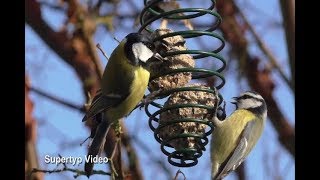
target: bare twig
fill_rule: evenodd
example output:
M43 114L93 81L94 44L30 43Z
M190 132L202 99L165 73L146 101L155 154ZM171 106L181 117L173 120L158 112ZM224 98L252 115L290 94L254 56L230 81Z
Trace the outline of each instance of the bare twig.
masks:
M48 174L54 173L58 173L67 171L75 173L74 178L76 178L83 175L86 176L87 176L87 173L84 171L80 171L82 170L76 169L68 168L65 162L63 163L59 163L63 165L63 167L62 169L46 170L35 168L31 171L29 175L32 175L34 173L39 173L37 172L44 173L50 173ZM97 175L107 175L111 176L112 173L107 172L100 170L93 170L92 175L96 174ZM57 155L61 158L63 157L59 154ZM57 166L59 165L58 163Z
M37 130L36 132L38 123L33 116L33 111L34 109L32 100L30 98L29 94L30 90L29 85L29 81L28 76L26 76L25 81L25 136L25 164L26 168L25 170L27 174L32 171L33 168L37 168L39 167L39 163L37 150L36 146ZM40 175L30 175L28 179L36 179L40 180L44 178Z
M184 178L184 180L186 180L186 177L184 173L179 169L176 173L175 178L174 176L174 180L178 180L176 179L178 178L179 174L182 174Z
M280 2L281 10L283 18L283 22L286 36L288 53L289 61L291 72L292 82L295 83L295 2L292 0L279 0Z
M58 32L54 31L44 20L41 12L40 5L37 1L33 0L27 0L25 8L25 20L28 25L34 30L45 43L66 62L75 69L80 78L83 83L83 92L85 93L90 92L90 94L94 94L99 88L99 76L91 59L87 52L81 49L76 49L75 43L65 31ZM76 43L80 44L85 50L87 45L80 39Z
M96 45L96 46L101 52L106 59L109 60L109 58L101 47L99 43L97 44Z
M92 39L95 28L97 24L93 21L95 20L86 10L79 1L72 0L66 1L69 5L65 15L69 18L67 22L76 24L76 28L73 32L57 31L53 30L45 20L42 15L42 14L39 2L35 0L27 0L25 8L25 21L53 51L57 53L61 59L68 63L73 68L74 68L82 83L83 87L83 93L86 94L88 93L93 96L100 87L100 81L102 74L99 57L97 56L95 44ZM121 161L121 157L119 151L113 153L113 149L116 144L116 134L113 129L111 129L107 136L104 151L106 152L106 156L109 157L114 153L114 166L118 172L122 174ZM91 127L94 123L90 120L85 123ZM132 168L130 173L143 174L140 172L132 172ZM79 106L69 106L75 108L82 108ZM67 103L62 103L68 106ZM87 95L87 102L89 98ZM126 142L129 144L132 142Z
M134 135L132 135L131 138L145 153L150 154L149 159L153 161L154 162L156 162L159 166L165 173L167 175L167 179L171 179L172 177L172 173L170 169L166 166L164 161L162 160L164 159L157 158L150 153L151 152L153 151L146 145L137 137Z
M34 168L31 172L31 174L34 173L50 173L48 174L54 173L58 173L67 171L71 172L76 173L74 176L75 178L79 176L83 176L81 175L88 176L85 174L87 173L83 171L78 169L74 169L66 167L64 167L61 169L47 170ZM106 172L101 170L93 170L92 175L96 174L97 175L106 175L111 176L111 173L110 172Z
M268 106L268 116L272 123L278 134L279 140L284 147L285 147L294 159L295 156L295 136L294 127L291 126L288 121L284 116L272 94L275 84L272 79L269 69L264 69L258 68L260 62L259 58L253 56L248 52L247 45L247 40L244 35L240 25L237 20L235 16L236 12L233 5L234 2L231 0L226 0L224 1L217 1L217 9L220 14L224 19L220 27L225 37L229 42L235 55L237 56L239 61L243 60L245 62L244 71L249 84L252 89L260 93L264 97L266 102Z
M87 140L91 138L91 136L89 136L79 144L81 145L79 146L82 146Z
M44 42L66 62L73 68L74 68L83 84L83 93L86 94L89 92L93 96L99 88L100 90L100 84L101 74L96 67L94 63L94 57L92 57L92 53L88 52L89 46L93 47L95 50L95 45L92 46L92 42L88 44L88 41L83 39L83 32L78 29L74 32L72 37L64 31L58 32L54 31L45 21L42 16L40 5L36 0L27 0L26 3L25 10L26 16L25 20L28 25L35 31ZM106 139L105 151L108 157L111 155L116 139L116 135L113 129L111 129ZM68 1L69 7L74 6L80 5L71 0L72 1ZM69 8L68 11L68 15L75 13L74 10ZM87 121L87 126L92 126L93 122L91 121ZM117 162L114 162L115 166Z
M93 58L92 59L95 65L95 66L101 80L103 74L103 70L100 59L96 51L93 40L92 41L92 36L86 35L85 35L85 39L86 39L88 44L89 44L90 49L89 51L91 54ZM84 33L86 34L88 33Z
M85 107L83 106L75 105L69 102L66 102L66 101L54 96L47 93L43 91L31 86L30 88L29 86L30 90L31 91L39 95L49 99L53 101L68 107L79 111L83 113L85 113Z
M87 47L87 52L89 56L90 56L92 61L95 66L96 71L98 75L98 78L101 80L103 72L103 68L102 68L100 59L97 53L93 39L93 35L95 31L96 27L96 23L92 17L89 13L78 1L74 0L70 0L69 2L68 0L69 6L69 12L72 12L73 16L75 16L77 20L76 24L79 26L75 32L74 31L75 35L76 35L83 40Z
M116 38L114 34L112 35L114 40L118 42L120 45L121 41Z
M119 175L117 171L117 170L114 165L113 160L116 154L118 148L118 152L121 153L121 151L118 146L120 140L119 137L116 141L116 143L112 152L112 154L110 158L109 157L112 171L112 177L114 173L115 176L118 176ZM119 172L120 174L123 172Z
M241 17L244 21L247 26L255 39L258 45L262 51L268 58L271 62L272 66L277 70L282 78L293 91L293 93L295 89L294 87L294 83L287 78L282 68L278 63L278 61L267 47L266 45L259 36L258 34L248 20L239 7L238 7L235 2L234 5L237 11Z
M131 178L137 180L141 180L143 179L143 175L142 175L140 166L138 154L133 146L130 142L132 142L127 130L123 124L124 124L122 120L121 123L122 130L121 137L121 141L127 153L128 159L129 159L129 163L130 177L133 177Z

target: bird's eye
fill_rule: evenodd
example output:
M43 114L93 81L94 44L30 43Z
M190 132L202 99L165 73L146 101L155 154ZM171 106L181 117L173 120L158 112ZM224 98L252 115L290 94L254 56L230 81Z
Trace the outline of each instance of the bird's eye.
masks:
M150 50L154 50L155 48L154 44L152 43L146 42L145 44Z

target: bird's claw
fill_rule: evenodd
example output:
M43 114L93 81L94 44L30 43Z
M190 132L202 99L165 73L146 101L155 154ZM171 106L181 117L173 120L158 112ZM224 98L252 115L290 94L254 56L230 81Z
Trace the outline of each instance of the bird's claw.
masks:
M150 103L159 97L156 97L163 91L161 90L156 90L158 91L154 91L149 94L142 99L141 102L136 108L139 107L140 109L141 110L145 105Z
M215 98L216 102L213 110L213 117L216 117L219 105L220 100L218 90L217 91L216 87L213 87L214 94L213 92L214 100Z
M226 117L226 109L225 111L226 105L226 103L223 99L223 105L218 107L218 111L219 110L223 112L219 113L216 114L218 119L221 121L225 119Z
M221 99L220 99L218 91L214 86L213 88L212 88L214 92L213 94L215 101L216 99L215 103L216 101L214 108L212 110L211 118L214 125L217 125L221 123L221 120L225 119L226 116L225 111L225 103L226 105L225 101L223 101L224 103L223 107L220 107L219 104ZM222 114L218 114L218 110L221 110L222 112Z

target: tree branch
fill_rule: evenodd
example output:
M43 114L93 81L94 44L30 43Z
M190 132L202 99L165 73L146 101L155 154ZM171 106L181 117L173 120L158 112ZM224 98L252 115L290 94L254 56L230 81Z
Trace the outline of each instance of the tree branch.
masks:
M129 165L130 175L131 179L140 180L144 179L143 178L139 161L138 156L138 155L136 152L136 151L131 143L131 139L125 126L123 122L121 122L122 131L121 138L122 141L121 141L127 153L127 154L129 161Z
M170 169L166 166L164 161L162 160L164 159L159 159L152 155L154 154L150 153L152 154L149 153L152 152L152 150L146 145L137 137L136 136L132 136L131 138L133 141L134 142L146 153L148 153L151 155L149 157L152 161L157 163L160 168L164 171L167 177L167 179L171 179L172 177L171 178L172 173Z
M33 168L38 168L39 166L37 150L35 143L36 145L37 130L36 132L37 126L37 122L34 118L32 114L33 112L33 103L30 98L29 95L30 90L28 84L29 86L29 80L27 76L26 75L25 82L25 169L26 167L25 172L27 174L31 172ZM34 175L32 174L28 177L26 177L26 180L31 180L36 179L40 180L44 177L40 175Z
M292 0L280 0L281 12L282 12L283 20L284 27L286 36L289 61L291 72L292 82L295 83L295 8L294 1Z
M55 173L65 172L67 171L75 173L74 178L76 178L83 175L86 176L86 172L76 169L68 168L69 167L65 167L61 169L47 170L40 169L34 168L31 172L31 174L36 173L50 173L48 174ZM106 175L111 176L111 173L110 172L106 172L101 170L93 170L92 175Z
M31 172L30 171L29 176L31 176L35 173L39 173L37 172L44 173L50 173L48 174L54 173L58 173L66 171L73 172L75 173L74 178L76 178L82 175L88 176L86 175L88 174L84 171L83 171L76 169L68 168L65 162L64 163L60 163L56 165L58 166L60 164L64 165L62 169L46 170L35 168L33 168ZM92 175L96 174L103 175L107 175L112 176L112 173L101 171L103 170L93 170ZM58 154L61 159L63 157L59 154Z
M40 8L40 4L35 0L27 0L25 7L25 20L27 23L52 50L62 59L75 69L80 78L83 84L84 95L88 92L93 95L99 88L99 73L97 73L93 60L87 50L88 46L81 38L69 37L66 31L56 32L50 28L48 24L43 20Z
M86 38L87 35L92 35L94 31L95 27L89 27L96 24L90 24L90 20L89 23L80 27L89 29L83 30L78 28L73 32L71 36L65 31L56 32L50 28L48 24L43 20L40 8L40 4L35 0L27 0L25 7L25 20L27 23L52 50L57 53L60 58L66 62L73 68L74 68L81 80L83 84L83 90L84 94L90 93L92 98L100 86L100 79L102 74L97 66L98 66L96 59L91 49L95 49L95 45ZM68 1L69 5L67 14L69 19L67 20L70 22L81 24L80 20L75 14L78 8L75 6L81 6L74 1ZM106 154L110 157L111 154L116 141L116 135L113 129L110 130L106 138L106 143L105 147ZM92 127L93 123L92 121L87 121L87 126ZM120 167L116 165L122 163L118 161L114 161L115 167ZM113 158L119 160L118 153ZM89 15L84 14L85 17Z
M238 6L233 1L233 4L236 10L244 21L247 26L252 34L261 50L267 57L270 61L272 65L272 67L276 69L279 73L283 80L287 83L288 87L290 87L293 92L295 92L295 89L293 81L290 81L286 76L284 72L278 63L278 61L267 47L253 27L249 22L246 17Z
M86 111L86 110L85 106L83 106L75 105L69 102L66 102L66 101L54 96L47 93L43 91L38 89L31 86L30 88L29 86L30 91L31 91L37 94L53 101L68 107L79 111L83 113L87 112Z
M176 173L175 178L174 176L174 180L177 180L180 173L181 174L182 174L184 180L186 180L187 179L184 173L179 169Z
M295 156L295 137L294 128L289 124L287 119L285 118L272 95L275 85L271 77L270 70L266 69L260 70L258 67L260 61L257 57L255 58L250 54L247 48L247 41L240 25L237 20L236 16L236 10L233 4L232 0L227 0L223 1L217 1L217 9L220 14L224 20L220 26L225 38L230 44L232 46L232 50L238 58L239 63L245 63L244 70L247 79L250 87L254 90L260 93L265 99L268 106L268 116L272 123L278 134L279 140L283 146L287 149L294 158Z

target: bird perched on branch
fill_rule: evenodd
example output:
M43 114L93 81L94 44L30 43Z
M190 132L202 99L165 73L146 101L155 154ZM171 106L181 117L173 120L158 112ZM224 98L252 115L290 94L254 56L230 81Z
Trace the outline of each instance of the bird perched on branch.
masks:
M227 176L230 172L234 170L241 164L251 151L262 134L267 115L267 108L266 103L262 96L255 92L249 91L243 93L238 97L232 98L236 101L231 102L236 105L236 110L228 117L221 122L215 115L213 121L215 128L212 135L211 144L212 180L219 180Z
M93 138L90 148L89 146L88 156L94 157L98 155L103 148L106 136L111 125L129 114L137 105L143 97L148 85L150 73L148 69L149 66L152 61L162 60L162 58L159 54L155 52L155 47L152 41L145 35L137 33L130 33L119 44L112 53L104 71L101 83L101 90L98 91L93 100L87 112L82 121L92 118L99 119L98 125L93 132ZM85 171L89 177L92 173L94 162L85 162Z

